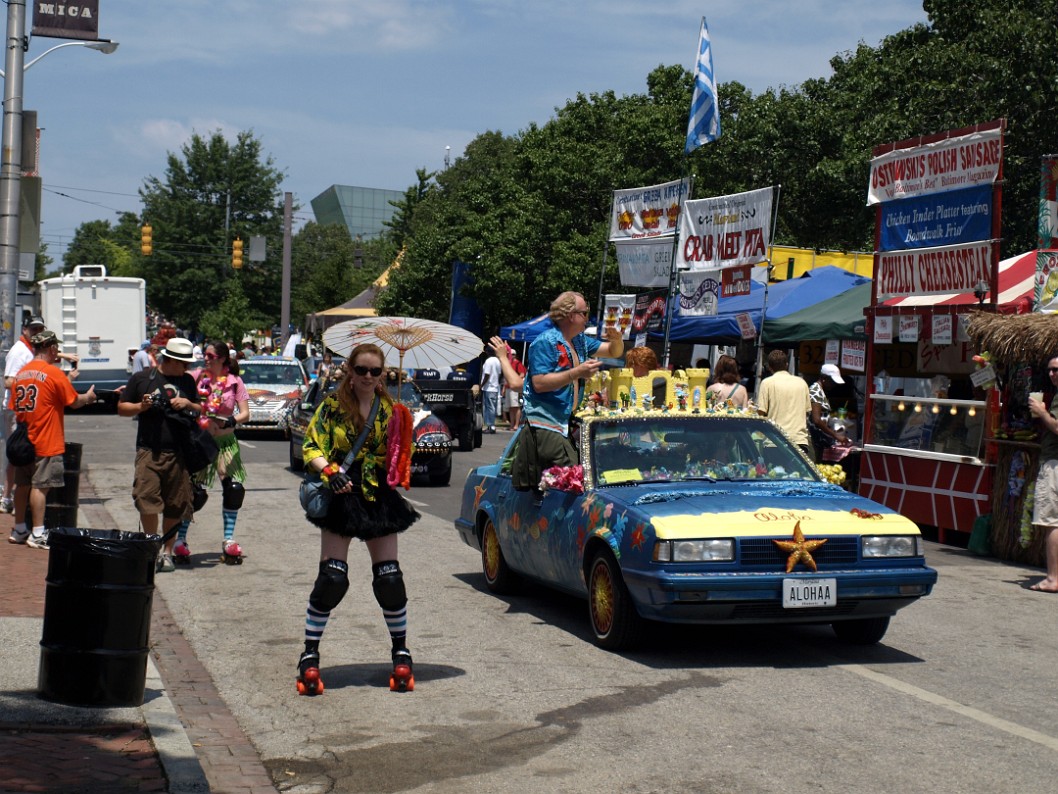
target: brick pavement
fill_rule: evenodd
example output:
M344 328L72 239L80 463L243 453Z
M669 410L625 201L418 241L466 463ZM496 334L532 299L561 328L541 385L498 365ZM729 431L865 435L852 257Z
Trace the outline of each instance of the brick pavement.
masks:
M0 724L0 792L61 791L65 794L168 790L163 766L144 725L119 725L78 728ZM152 656L212 791L234 794L273 794L277 790L253 746L221 698L208 673L180 629L158 589L154 594L151 633ZM0 516L0 620L6 617L43 617L48 553L5 542L14 523L8 514ZM116 524L96 495L87 472L82 472L80 487L80 525L113 529Z

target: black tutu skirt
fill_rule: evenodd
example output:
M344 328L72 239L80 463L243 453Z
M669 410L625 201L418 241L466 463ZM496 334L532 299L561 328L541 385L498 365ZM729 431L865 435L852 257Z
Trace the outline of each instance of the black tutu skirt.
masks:
M357 476L352 492L345 494L333 494L327 515L320 519L307 518L316 526L344 537L356 538L365 541L405 531L421 517L411 504L393 489L386 485L384 473L380 473L380 482L375 493L376 501L368 501L364 496Z

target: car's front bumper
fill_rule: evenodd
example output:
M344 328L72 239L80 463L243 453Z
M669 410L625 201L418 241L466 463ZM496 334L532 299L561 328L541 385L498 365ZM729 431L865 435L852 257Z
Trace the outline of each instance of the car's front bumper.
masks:
M665 622L703 623L803 623L888 616L930 593L937 578L936 571L923 565L912 567L829 570L813 573L771 573L729 572L705 574L699 572L675 573L669 568L656 571L624 570L623 575L638 612L644 617ZM806 582L832 578L836 583L836 606L785 609L782 602L783 581L792 578Z

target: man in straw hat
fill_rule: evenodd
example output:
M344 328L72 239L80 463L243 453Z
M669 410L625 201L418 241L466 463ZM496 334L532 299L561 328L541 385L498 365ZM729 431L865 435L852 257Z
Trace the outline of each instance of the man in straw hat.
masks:
M158 366L132 375L122 393L118 408L119 415L139 418L137 431L133 501L140 515L142 528L146 534L158 534L159 514L162 518L162 533L168 532L193 514L190 476L183 459L181 439L174 435L181 430L166 418L166 409L202 411L195 380L186 370L194 360L192 343L186 339L175 337L168 340L160 356ZM158 559L157 570L163 572L173 571L172 549L176 535L167 541Z

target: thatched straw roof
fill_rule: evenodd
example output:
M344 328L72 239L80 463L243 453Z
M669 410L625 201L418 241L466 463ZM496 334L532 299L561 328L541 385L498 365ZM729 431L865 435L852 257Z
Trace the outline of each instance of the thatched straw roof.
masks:
M1006 363L1044 361L1058 354L1058 315L1036 313L1019 315L999 314L977 311L973 311L967 326L967 332L978 352L987 351L992 354L993 360Z

